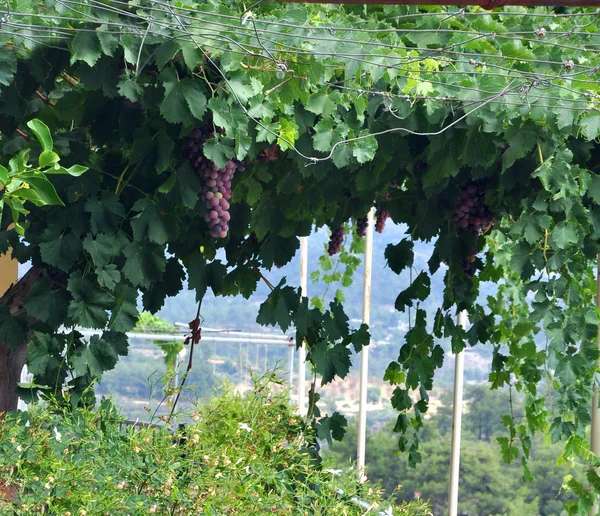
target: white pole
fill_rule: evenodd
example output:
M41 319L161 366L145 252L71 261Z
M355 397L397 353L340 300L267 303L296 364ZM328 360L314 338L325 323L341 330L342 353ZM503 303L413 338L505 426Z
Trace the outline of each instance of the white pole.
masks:
M368 373L368 346L362 348L361 353L360 384L358 430L357 458L358 478L360 482L366 481L365 464L366 441L367 403ZM362 322L370 325L372 258L373 252L374 218L375 210L373 207L368 214L368 225L366 230L365 243L364 271L363 292L363 307Z
M298 396L298 407L300 414L304 413L306 401L306 344L303 342L300 349L299 356L299 366L298 373L299 377ZM307 297L308 273L308 237L300 237L300 287L302 296Z
M459 479L460 454L461 440L462 412L464 373L464 353L460 352L455 355L454 387L453 402L452 431L450 472L449 501L448 516L457 516ZM458 313L458 325L466 329L467 323L467 314L465 310Z
M295 345L290 345L289 348L288 366L289 370L288 377L288 386L289 390L290 402L292 402L293 398L293 388L292 390L293 382L294 359L295 349Z
M591 425L590 446L591 452L597 456L600 456L600 411L598 406L599 400L598 386L593 386L593 393L592 410L591 421ZM597 280L596 305L600 310L600 253L597 259ZM590 511L590 515L594 516L594 515L598 514L598 502L596 498ZM600 349L600 327L597 336L597 345ZM596 473L600 473L599 468Z

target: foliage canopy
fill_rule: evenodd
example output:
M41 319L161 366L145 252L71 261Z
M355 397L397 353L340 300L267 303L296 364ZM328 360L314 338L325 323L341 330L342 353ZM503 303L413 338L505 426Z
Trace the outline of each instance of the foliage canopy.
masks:
M26 313L15 315L0 306L0 333L16 348L29 337L29 363L37 389L54 389L68 378L74 401L92 379L111 367L128 348L124 333L135 325L139 292L146 310L154 312L187 281L200 301L209 287L218 295L252 294L261 278L260 270L287 263L298 248L297 236L363 216L377 202L408 227L406 239L385 250L390 267L397 274L413 265L413 241L437 239L429 265L397 299L397 310L416 307L416 320L384 378L396 386L391 404L401 412L395 428L412 462L419 462L418 435L435 371L445 358L437 339L451 337L454 352L481 342L494 345L492 386L510 385L528 393L525 423L506 418L509 437L501 442L506 459L527 458L532 434L541 430L566 443L566 456L580 455L596 466L584 440L593 386L598 382L596 337L599 315L590 301L595 290L591 264L600 250L600 208L598 80L600 35L597 13L588 9L468 11L428 7L327 7L263 4L252 14L233 2L98 2L15 2L0 39L0 128L6 158L30 145L33 159L44 150L13 134L35 115L50 128L63 166L84 165L90 169L80 177L59 176L52 183L66 207L36 207L27 214L25 236L21 239L5 207L0 234L0 250L45 271L25 296ZM311 307L284 281L275 287L258 314L259 323L294 329L308 344L309 358L324 383L348 374L351 346L358 351L369 341L366 327L352 330L340 304L332 303L326 311ZM201 151L220 168L229 160L245 160L247 169L234 179L229 234L225 240L211 238L205 220L201 180L179 152L181 139L202 123L215 127ZM475 182L484 193L483 201L496 222L487 237L458 230L452 219L462 188ZM431 274L445 269L444 301L432 322L418 304L429 295ZM572 481L580 500L569 509L587 511L600 478L590 469L591 489ZM322 436L343 435L342 418L336 414L319 422ZM477 296L482 279L500 284L497 295L483 304ZM85 344L75 327L97 328L104 333ZM453 315L462 308L469 311L469 331L456 326ZM475 255L472 278L463 271L464 258ZM548 346L536 348L534 334L544 330ZM312 390L311 415L320 416Z

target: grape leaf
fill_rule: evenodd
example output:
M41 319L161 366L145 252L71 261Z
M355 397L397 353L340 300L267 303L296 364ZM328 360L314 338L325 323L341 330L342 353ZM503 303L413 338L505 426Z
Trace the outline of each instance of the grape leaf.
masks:
M352 364L350 359L351 353L350 349L341 343L335 345L330 347L325 341L320 340L314 344L310 350L310 358L314 365L315 371L321 375L321 385L326 385L338 377L342 379L346 377Z
M174 229L169 220L169 214L165 211L160 209L155 201L151 197L147 196L134 203L132 210L139 213L131 220L131 223L134 237L137 241L141 241L146 235L150 241L160 245L165 244L174 233Z
M572 244L576 244L579 240L579 233L577 225L575 223L571 223L567 221L563 221L555 226L552 232L550 242L559 249L565 249Z
M120 282L121 278L121 273L117 270L117 266L113 264L105 266L101 268L97 268L95 272L96 272L98 279L98 283L103 286L111 290Z
M126 332L130 331L135 327L139 314L137 307L137 301L138 293L136 288L121 284L117 289L115 293L115 305L112 309L109 324L109 328L117 332Z
M600 136L600 113L593 111L585 114L580 118L579 122L583 129L585 135L588 140L593 140Z
M82 246L81 240L74 236L72 232L63 233L57 224L47 226L42 237L43 241L39 244L40 253L43 261L66 272L68 272L78 259Z
M103 328L108 320L107 310L111 308L113 304L112 298L106 292L95 286L87 279L82 277L80 272L76 272L70 275L68 283L68 289L73 298L68 307L68 315L73 324L87 328Z
M412 266L414 258L413 243L411 240L405 238L397 244L388 244L384 252L387 263L390 268L394 273L399 274L407 267Z
M186 78L179 80L173 68L167 68L161 75L162 83L165 89L165 95L160 107L160 112L167 121L173 123L181 123L186 126L191 126L195 120L201 120L206 110L207 102L205 95L200 86L200 82Z
M279 326L285 332L291 325L293 320L292 315L298 310L299 304L299 297L297 292L291 287L285 286L285 278L283 278L277 286L271 292L265 301L260 306L257 318L257 323L264 326Z
M396 310L401 312L405 310L405 308L411 306L415 300L419 300L424 301L429 296L431 283L429 277L425 272L421 272L408 288L401 292L396 299L395 306Z
M28 314L38 320L48 324L53 327L59 327L66 315L69 300L65 290L53 288L49 279L45 277L41 277L32 286L25 299L25 305Z
M123 253L127 259L122 271L125 277L129 279L134 286L139 286L147 288L154 282L159 282L165 269L166 262L162 248L151 244L145 245L141 245L137 242L131 242L123 249Z
M330 446L332 445L332 439L339 441L341 441L346 433L347 421L345 417L336 411L331 416L327 416L322 418L316 423L317 435L319 439L327 441Z

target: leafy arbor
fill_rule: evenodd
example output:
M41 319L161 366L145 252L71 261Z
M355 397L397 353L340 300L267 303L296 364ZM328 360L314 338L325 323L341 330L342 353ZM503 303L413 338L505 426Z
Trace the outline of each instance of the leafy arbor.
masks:
M126 333L135 323L140 292L145 310L155 311L187 281L200 302L209 287L218 295L252 294L265 269L287 263L298 248L297 237L325 224L332 227L364 215L375 202L408 227L407 238L385 250L390 268L397 274L413 265L412 241L438 239L430 263L397 298L396 309L417 306L416 320L384 378L396 386L391 403L401 412L395 428L412 462L419 462L418 435L434 374L445 356L435 339L451 337L454 351L482 342L494 345L493 387L509 384L528 393L525 425L505 418L509 437L502 441L505 457L527 459L532 433L542 430L567 443L567 455L580 454L596 465L586 446L585 433L596 372L598 315L591 301L595 286L591 265L600 249L600 198L599 153L594 141L600 134L597 73L600 62L597 15L586 9L483 12L444 9L332 7L261 5L256 13L242 12L237 2L102 4L91 1L15 4L2 32L0 122L6 158L28 145L25 123L34 116L45 122L55 136L55 148L66 166L84 165L90 169L80 177L60 176L51 181L65 207L34 207L26 217L22 239L6 207L3 212L0 249L34 266L1 300L0 328L2 367L27 348L35 383L20 394L56 389L66 381L76 402L86 386L127 352ZM348 374L350 346L359 351L368 341L367 328L351 329L341 306L334 302L326 312L309 307L294 288L281 282L262 305L257 321L287 329L293 325L308 345L308 357L324 383ZM203 123L214 129L201 149L203 158L222 168L230 159L247 163L234 180L228 238L215 240L208 232L200 178L179 151L182 138ZM472 184L495 222L491 233L461 231L453 221L461 193ZM430 275L445 268L445 300L432 322L417 304L429 295ZM343 418L337 415L319 421L321 436L343 436ZM476 299L481 280L499 282L498 294L484 305ZM455 310L469 311L471 325L468 332L454 325ZM104 333L86 345L76 327L100 328ZM593 493L573 482L580 496L579 511L589 506ZM0 411L16 406L14 390L0 398ZM532 337L542 327L549 343L539 350ZM596 490L600 480L592 470L589 479ZM16 375L22 364L17 360L9 375ZM31 144L33 158L43 150Z

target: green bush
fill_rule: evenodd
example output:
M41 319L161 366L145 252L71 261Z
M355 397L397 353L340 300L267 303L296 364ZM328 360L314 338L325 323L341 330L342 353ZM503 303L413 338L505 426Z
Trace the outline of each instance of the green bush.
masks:
M159 514L163 515L282 514L297 515L364 514L365 509L356 505L354 497L380 508L370 513L400 514L407 516L424 516L430 513L425 504L418 502L392 507L375 485L357 483L354 470L332 470L307 453L306 443L312 440L312 435L290 408L285 394L274 392L267 377L257 382L254 391L242 396L227 388L217 397L194 408L184 429L173 431L166 426L136 428L125 425L111 401L104 399L97 408L59 409L51 404L33 407L28 413L20 412L9 414L0 428L0 479L4 484L5 500L0 500L0 515L51 514L68 516Z

